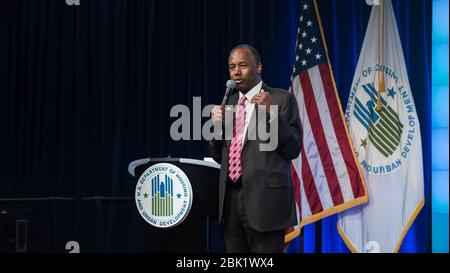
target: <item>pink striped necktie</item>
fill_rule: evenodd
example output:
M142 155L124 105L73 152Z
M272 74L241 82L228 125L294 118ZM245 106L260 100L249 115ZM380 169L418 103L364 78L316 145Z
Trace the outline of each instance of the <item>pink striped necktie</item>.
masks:
M233 137L231 141L229 152L228 170L228 174L232 181L236 182L242 173L241 158L241 154L245 124L246 115L245 106L246 97L242 96L239 101L237 106L237 110L235 116L234 128L233 133Z

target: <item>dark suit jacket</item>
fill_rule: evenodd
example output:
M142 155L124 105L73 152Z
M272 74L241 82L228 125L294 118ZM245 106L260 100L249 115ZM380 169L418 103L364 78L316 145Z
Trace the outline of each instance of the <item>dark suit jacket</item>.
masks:
M300 122L297 102L294 96L286 90L271 88L263 84L263 89L271 95L274 104L278 106L278 118L270 122L278 122L278 147L273 151L260 151L260 143L268 143L257 137L256 140L248 140L248 136L252 129L248 127L241 155L242 167L243 200L249 223L256 230L262 232L282 229L297 224L295 202L290 171L290 161L298 157L301 147L301 135ZM211 140L210 145L210 150L215 161L221 164L219 192L219 223L224 224L223 214L227 176L230 140ZM236 105L239 98L239 91L228 100L228 105ZM257 113L255 108L253 115Z

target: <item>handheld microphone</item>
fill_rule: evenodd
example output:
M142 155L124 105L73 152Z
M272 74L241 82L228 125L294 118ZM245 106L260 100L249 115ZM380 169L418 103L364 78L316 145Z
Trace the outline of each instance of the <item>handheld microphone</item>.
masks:
M231 80L228 80L226 84L227 89L226 90L225 94L223 98L222 105L222 107L224 107L232 90L234 89L236 85L235 81Z

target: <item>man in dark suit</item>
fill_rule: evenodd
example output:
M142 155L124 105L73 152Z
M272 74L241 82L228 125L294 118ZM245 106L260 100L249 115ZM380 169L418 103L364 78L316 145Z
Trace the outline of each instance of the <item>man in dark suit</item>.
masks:
M285 90L271 88L264 84L261 79L262 66L260 56L256 49L248 45L239 45L231 51L228 62L230 78L235 81L238 92L230 97L227 105L233 105L236 109L232 119L232 138L227 140L224 134L210 142L210 150L215 161L221 164L219 192L219 222L224 228L225 246L227 252L282 252L284 248L284 229L297 223L295 202L290 171L290 162L299 155L301 147L301 133L298 107L295 97ZM260 147L268 142L260 137L251 124L252 120L257 121L256 128L261 125L261 119L257 115L262 112L257 109L261 109L267 118L262 119L265 124L269 129L278 127L278 131L270 138L276 138L274 149L266 151ZM226 112L233 107L214 106L211 112L212 124L227 124ZM248 137L251 133L257 137Z

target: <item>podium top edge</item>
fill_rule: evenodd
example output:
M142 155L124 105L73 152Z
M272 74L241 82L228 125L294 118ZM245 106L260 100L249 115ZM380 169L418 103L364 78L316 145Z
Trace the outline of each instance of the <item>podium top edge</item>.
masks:
M168 157L164 158L146 158L135 160L130 163L128 167L128 171L134 178L135 174L135 168L141 165L146 164L150 162L177 162L196 165L209 167L213 168L220 169L220 164L216 163L217 162L212 162L201 160L185 158L171 158Z

